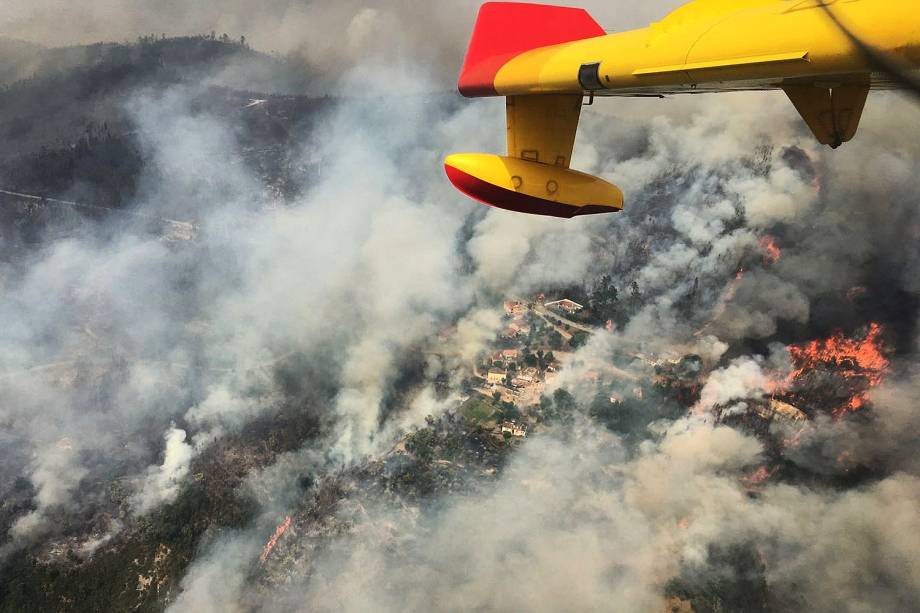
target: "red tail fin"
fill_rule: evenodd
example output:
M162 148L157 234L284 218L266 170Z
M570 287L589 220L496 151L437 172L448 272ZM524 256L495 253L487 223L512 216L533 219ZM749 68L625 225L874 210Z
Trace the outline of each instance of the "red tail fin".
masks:
M494 85L494 78L501 67L511 59L523 52L542 47L604 35L604 31L584 9L522 3L502 2L486 2L480 9L459 80L459 89L461 94L468 97L497 95Z

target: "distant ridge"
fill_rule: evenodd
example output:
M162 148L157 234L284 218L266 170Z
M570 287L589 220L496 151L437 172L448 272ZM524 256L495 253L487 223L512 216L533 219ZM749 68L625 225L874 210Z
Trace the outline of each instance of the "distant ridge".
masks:
M47 50L44 46L34 43L10 37L0 36L0 85L14 81L29 72L29 65L37 65Z

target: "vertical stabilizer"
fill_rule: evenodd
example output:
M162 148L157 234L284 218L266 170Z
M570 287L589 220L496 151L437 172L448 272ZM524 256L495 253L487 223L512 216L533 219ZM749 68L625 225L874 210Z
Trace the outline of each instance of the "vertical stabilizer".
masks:
M495 76L503 65L518 55L537 48L605 35L604 30L584 9L512 2L489 2L482 5L471 38L458 84L461 94L468 97L497 95L494 84Z

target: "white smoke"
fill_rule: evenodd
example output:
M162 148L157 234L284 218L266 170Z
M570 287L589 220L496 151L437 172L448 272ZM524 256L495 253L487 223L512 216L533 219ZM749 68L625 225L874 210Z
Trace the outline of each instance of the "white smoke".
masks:
M3 280L4 425L27 461L17 466L33 483L35 509L19 517L11 534L21 539L48 525L51 514L80 509L80 483L116 451L143 486L132 501L141 514L175 498L185 483L195 454L228 432L238 432L285 401L274 371L291 354L317 368L316 382L337 390L323 410L324 435L261 473L274 494L289 487L302 469L333 468L388 449L402 430L447 407L425 386L392 417L384 407L406 357L416 355L448 324L457 322L452 350L464 368L495 336L500 298L585 281L612 270L621 284L636 280L643 303L622 334L597 335L576 359L606 361L622 342L654 352L686 347L716 364L733 340L771 337L783 322L807 323L821 293L846 290L887 242L903 261L918 261L896 226L911 227L902 210L917 194L908 162L919 154L916 136L894 120L905 108L887 99L867 112L861 139L832 158L818 152L789 105L770 94L706 98L705 106L610 103L619 116L587 115L577 148L579 167L623 185L630 202L620 217L558 222L481 209L449 189L439 164L448 150L500 150L503 126L499 102L470 103L457 113L419 98L392 97L406 84L433 90L443 84L417 75L454 74L474 11L468 3L442 4L412 22L418 4L273 4L233 12L220 3L143 8L119 6L100 20L102 5L58 6L53 23L47 6L13 2L0 30L31 38L95 23L86 36L180 28L254 29L251 39L302 51L318 66L341 68L371 96L341 103L303 147L322 157L322 177L280 211L262 210L262 180L243 166L231 122L194 110L187 89L142 94L129 109L156 173L145 174L138 206L199 217L201 242L175 249L132 233L113 242L77 239L49 246ZM909 404L901 393L879 434L857 449L864 457L892 456L898 472L860 490L836 494L787 485L769 486L759 500L747 496L736 475L760 462L760 444L736 431L681 420L632 457L613 435L583 423L570 439L536 438L526 444L494 487L477 498L451 497L427 526L379 512L411 541L404 549L345 534L332 555L314 561L322 573L270 603L247 582L261 527L221 536L188 572L175 610L253 608L361 610L428 610L432 608L645 610L659 607L664 583L686 566L705 565L709 545L754 539L768 561L771 586L802 596L819 610L894 610L917 597L915 508L918 497ZM714 372L703 389L702 410L768 391L767 362L743 357ZM757 258L757 238L773 224L787 224L793 240L775 268L748 271L728 298L740 262ZM865 432L837 428L812 437L824 463ZM784 155L790 144L824 172L825 194ZM290 495L265 498L267 508L296 503ZM916 267L905 266L904 285L916 289ZM679 310L700 279L690 316ZM445 33L436 50L426 53L434 33ZM629 10L658 15L656 3ZM821 465L802 450L802 462ZM55 444L67 435L71 449ZM643 121L628 118L639 107Z
M36 490L34 501L36 509L18 518L10 529L10 534L16 538L26 538L34 536L45 529L48 518L47 513L57 507L68 504L73 497L78 496L80 482L89 472L79 461L78 453L69 439L63 438L56 443L40 451L30 467L29 477Z
M217 547L184 582L185 591L204 611L219 610L228 599L277 611L292 611L306 603L317 611L413 611L472 607L485 610L525 609L539 611L612 607L624 610L661 608L665 583L686 569L728 582L754 569L709 568L712 547L755 546L778 608L854 612L889 607L920 590L920 576L906 563L920 546L915 536L919 523L913 508L920 495L920 482L913 473L898 473L865 488L834 493L785 484L766 485L757 497L749 496L739 475L763 462L761 443L734 430L691 419L674 422L659 443L646 443L637 455L631 457L615 436L578 421L569 432L530 439L518 452L502 477L476 496L454 495L441 502L441 511L428 519L385 506L371 509L347 533L334 536L331 548L296 571L294 581L257 596L232 578L230 594L218 591L225 573L238 573L238 557L245 548ZM885 427L904 427L903 413L887 409L893 388L877 393ZM879 572L891 578L883 587L872 578ZM918 424L914 411L910 428ZM201 596L214 595L213 604Z
M701 397L695 408L699 412L708 412L719 406L734 400L742 400L752 398L758 398L769 391L772 379L763 370L762 362L748 358L741 358L733 362L725 368L714 371L709 377L701 392Z
M178 494L190 470L190 464L194 454L193 447L186 442L186 431L174 427L164 434L165 444L163 455L163 462L158 466L149 468L137 494L132 501L132 505L139 514L144 514L164 503L172 502Z

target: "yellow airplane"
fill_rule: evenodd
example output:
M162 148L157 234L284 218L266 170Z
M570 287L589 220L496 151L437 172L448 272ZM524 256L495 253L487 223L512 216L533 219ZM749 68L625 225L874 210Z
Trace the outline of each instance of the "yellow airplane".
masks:
M459 190L485 204L514 211L565 218L623 210L623 195L616 185L569 168L582 105L596 96L661 96L669 94L783 89L820 143L835 147L854 138L870 88L890 88L895 84L884 74L875 72L867 57L835 22L854 32L862 43L913 69L920 67L920 2L910 0L694 0L647 28L608 35L583 9L521 3L489 2L481 6L459 81L459 91L466 97L506 96L508 156L485 154L453 154L444 161L448 177Z

